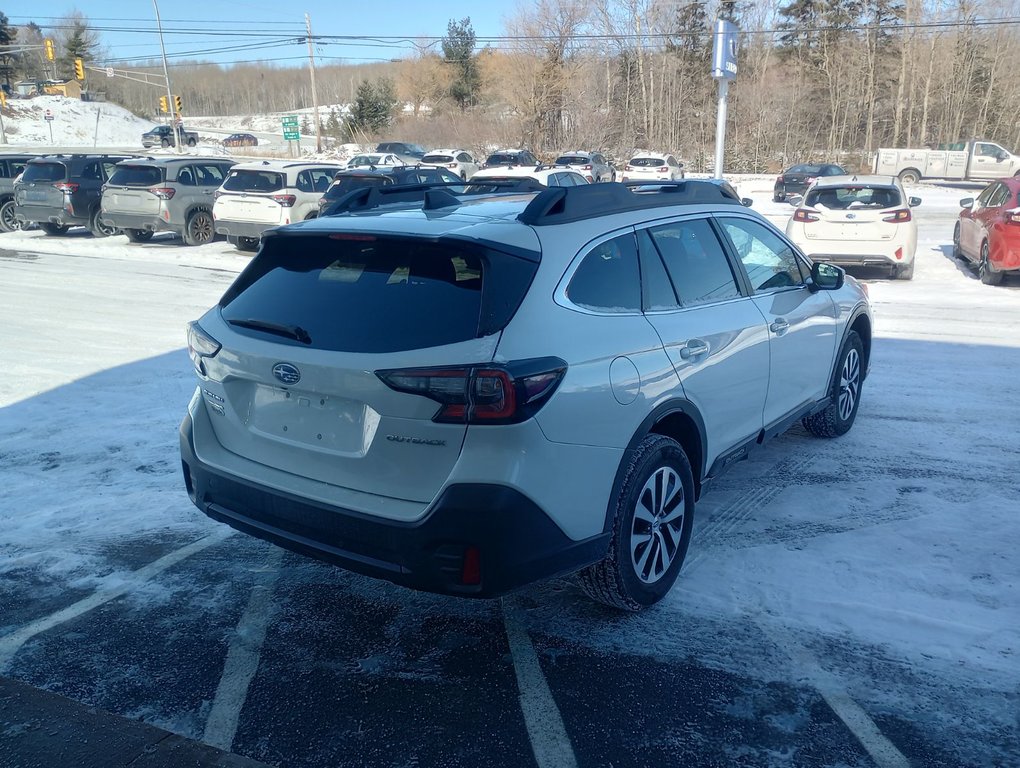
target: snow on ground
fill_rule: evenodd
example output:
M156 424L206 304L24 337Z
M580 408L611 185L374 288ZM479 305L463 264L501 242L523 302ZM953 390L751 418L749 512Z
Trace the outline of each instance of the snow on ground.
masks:
M3 118L10 145L35 145L130 146L140 145L140 134L152 127L152 123L115 104L106 102L89 102L57 96L41 96L31 99L10 99ZM43 115L48 108L53 115L51 143L50 129Z
M625 621L593 620L590 613L564 606L577 592L542 592L543 602L528 612L534 630L596 647L667 656L695 653L766 678L783 674L757 646L722 636L710 638L711 651L689 645L713 621L749 619L769 637L794 638L807 647L846 646L857 649L862 678L851 694L873 702L913 691L870 690L868 667L894 663L934 685L971 684L995 696L1013 695L1020 663L1020 568L1017 512L1020 418L1012 385L1020 379L1020 280L999 289L983 285L948 253L962 188L925 184L909 190L923 198L915 280L868 279L877 322L872 366L855 429L839 440L816 440L797 427L720 479L699 504L692 549L677 587L661 606ZM117 574L98 544L123 537L217 530L191 508L179 476L176 429L195 384L184 346L184 325L212 305L249 258L222 243L187 249L168 237L137 247L118 237L97 241L77 231L65 239L28 232L0 235L0 354L6 374L0 382L0 460L5 488L0 504L0 576L29 572L48 579L94 585ZM763 214L782 226L793 208L771 202L772 176L734 177L733 181Z

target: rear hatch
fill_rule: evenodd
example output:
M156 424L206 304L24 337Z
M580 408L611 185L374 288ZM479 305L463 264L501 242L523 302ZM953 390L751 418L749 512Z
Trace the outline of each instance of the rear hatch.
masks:
M905 216L904 221L909 221L909 212L898 189L893 186L865 185L849 185L837 187L817 187L808 191L803 207L811 209L813 214L818 216L817 223L807 224L804 228L805 237L810 240L891 241L896 235L896 218Z
M670 169L665 160L656 158L642 158L633 158L626 164L625 171L629 178L635 177L664 178L668 174Z
M285 193L286 177L283 172L275 170L241 169L232 169L218 192L218 196L214 206L214 216L218 219L234 221L273 224L290 223L283 209L292 207L294 203L294 195Z
M458 387L457 368L492 361L499 336L531 283L538 261L496 251L467 241L439 238L385 237L365 234L292 232L267 235L260 252L201 325L224 345L209 362L210 385L219 389L211 420L218 440L229 452L301 477L355 491L426 504L440 491L459 457L467 426L455 419L433 420L445 408L434 395ZM384 382L378 371L401 371L393 381L404 391ZM407 391L408 382L430 388L431 397Z
M102 199L103 212L158 215L160 209L161 199L173 194L174 190L164 188L165 168L159 165L147 164L133 164L129 165L118 165L105 188Z
M62 162L29 162L26 167L16 191L16 204L20 206L33 206L63 208L66 193L55 185L66 181L67 167Z

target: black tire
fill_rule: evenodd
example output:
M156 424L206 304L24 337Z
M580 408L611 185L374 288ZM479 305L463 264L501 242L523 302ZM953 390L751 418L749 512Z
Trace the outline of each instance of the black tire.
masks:
M981 282L986 285L995 286L1001 284L1004 277L1003 273L993 269L989 260L989 245L987 240L982 243L980 260L978 266L978 275Z
M313 211L311 212L305 216L304 220L306 221L314 219L318 217L318 213L317 211Z
M825 409L802 420L803 426L815 436L830 438L840 436L848 432L853 425L859 408L864 371L863 344L857 331L850 331L838 356L830 387L830 403Z
M917 184L920 180L921 177L919 172L914 169L906 169L900 172L899 177L902 184Z
M606 558L578 573L578 582L583 591L595 601L623 610L636 611L654 604L667 594L680 572L691 538L695 503L693 474L686 454L676 441L666 436L650 434L640 443L627 464L618 497L612 501L612 537ZM660 574L654 574L658 566L664 566ZM647 545L640 547L647 534ZM638 514L639 505L644 511L643 515Z
M213 218L210 212L205 210L195 210L188 216L183 233L184 242L189 246L198 246L212 242L215 238L215 232Z
M894 275L895 279L904 280L913 280L915 261L912 261L908 264L897 267Z
M958 260L964 258L964 255L960 246L961 234L961 227L959 222L957 222L954 228L952 251L953 258Z
M135 243L143 243L151 240L154 234L152 230L134 229L124 229L122 231L127 237L130 242Z
M774 194L773 197L773 202L780 203L785 202L785 195L780 195Z
M237 237L234 243L233 243L238 250L245 251L253 251L257 250L259 243L259 238L241 237Z
M189 138L187 142L187 146L191 147L195 147L197 143L195 139L193 138Z
M88 228L92 235L97 238L103 238L114 235L119 234L120 230L118 228L106 225L102 222L100 217L101 213L97 208L92 214L89 221Z
M0 231L5 232L11 232L20 230L23 227L15 216L15 203L13 199L9 199L0 205Z
M55 236L65 235L70 227L67 225L63 225L46 222L39 222L38 225L43 230L46 235Z
M168 139L165 138L161 140L161 145L163 148L167 148L171 146L171 145Z

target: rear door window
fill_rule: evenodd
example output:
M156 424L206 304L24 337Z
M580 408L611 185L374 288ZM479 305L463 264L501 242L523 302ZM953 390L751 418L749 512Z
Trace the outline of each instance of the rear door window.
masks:
M356 234L345 240L342 232L330 236L282 236L267 238L260 252L219 303L225 321L249 320L301 328L307 332L313 348L360 353L385 353L457 343L501 330L516 309L534 274L536 264L471 244L454 244ZM241 333L262 333L238 328ZM272 337L289 344L287 337Z
M196 176L196 182L198 186L217 187L223 183L224 177L224 170L223 166L216 164L201 164L195 164L194 169Z
M574 273L566 289L566 298L577 307L599 313L639 313L641 306L641 287L636 244L632 232L599 243L587 253Z
M650 228L648 231L666 266L682 306L693 306L735 298L741 295L728 258L709 222L705 218L678 222Z
M115 169L110 179L110 184L116 186L127 186L150 187L160 185L163 181L163 169L157 166L147 165L119 165Z
M283 174L275 171L251 170L232 170L223 185L224 190L234 192L274 192L284 188L285 182Z
M60 163L29 163L26 167L23 177L23 181L28 182L54 182L64 180L66 169L64 165Z
M800 263L791 247L780 237L763 224L747 219L723 217L719 220L730 243L741 262L755 292L764 292L803 285L805 276Z
M80 174L80 179L87 180L102 181L103 179L101 164L98 162L90 162L84 166Z

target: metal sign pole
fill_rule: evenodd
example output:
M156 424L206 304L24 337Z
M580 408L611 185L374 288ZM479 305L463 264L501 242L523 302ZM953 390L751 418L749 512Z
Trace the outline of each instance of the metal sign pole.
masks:
M736 77L737 69L738 38L739 30L733 23L724 19L717 19L714 38L712 67L711 74L719 83L719 88L714 168L714 178L722 179L724 166L726 125L728 106L728 82Z
M715 148L714 178L722 179L724 160L725 139L728 104L728 91L729 81L725 79L718 79L719 88Z

